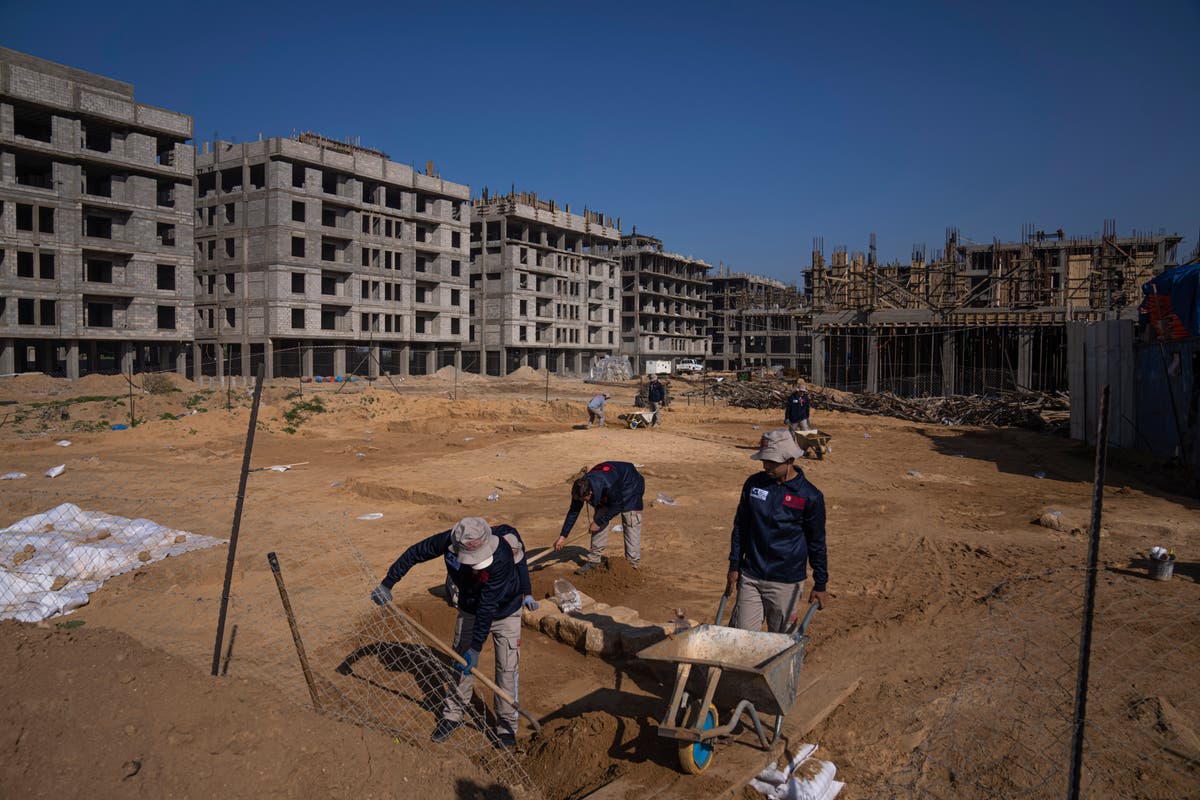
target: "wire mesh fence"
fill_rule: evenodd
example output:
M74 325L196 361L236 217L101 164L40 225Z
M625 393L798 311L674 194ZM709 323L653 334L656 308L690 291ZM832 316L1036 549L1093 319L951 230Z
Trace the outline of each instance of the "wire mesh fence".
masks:
M987 597L988 614L947 708L906 766L879 795L897 798L975 798L1068 797L1085 569L1062 569L1005 581ZM1200 658L1200 620L1195 582L1158 583L1128 570L1110 569L1099 574L1080 785L1084 797L1160 798L1194 796L1200 786L1200 741L1195 734L1200 712L1200 691L1194 678L1194 666Z

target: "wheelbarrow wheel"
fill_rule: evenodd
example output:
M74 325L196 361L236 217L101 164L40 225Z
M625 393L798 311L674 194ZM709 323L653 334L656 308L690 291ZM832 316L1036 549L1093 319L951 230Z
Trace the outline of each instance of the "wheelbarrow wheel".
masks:
M638 426L638 422L635 420L630 420L629 423L629 428L632 429L636 429Z
M681 767L684 772L693 775L702 773L711 765L714 756L715 744L714 739L704 742L684 743L679 746L678 756ZM718 727L718 715L716 707L710 704L705 711L703 723L700 727L704 730L710 730ZM692 729L696 727L698 714L702 711L700 704L696 703L688 712L686 723L687 728Z

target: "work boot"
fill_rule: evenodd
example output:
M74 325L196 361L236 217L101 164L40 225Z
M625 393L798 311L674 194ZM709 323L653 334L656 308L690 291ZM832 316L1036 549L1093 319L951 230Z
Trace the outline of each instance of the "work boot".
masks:
M574 575L586 575L600 566L600 562L593 562L587 561L580 568L575 571Z
M462 726L462 720L454 721L446 719L441 719L438 722L431 736L431 741L436 742L442 742L448 739L455 730Z
M496 748L502 750L508 750L514 748L516 745L516 739L514 733L503 732L496 735L495 744Z

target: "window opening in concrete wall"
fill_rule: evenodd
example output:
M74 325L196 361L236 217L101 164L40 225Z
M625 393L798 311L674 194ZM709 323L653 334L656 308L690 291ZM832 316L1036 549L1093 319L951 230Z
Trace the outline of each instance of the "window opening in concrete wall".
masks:
M321 261L336 261L337 248L335 244L331 242L322 240L321 249Z
M416 211L419 213L426 213L430 205L432 201L424 195L420 193L417 193L416 198Z
M174 164L175 160L175 143L171 138L161 137L156 137L156 153L155 157L156 163L169 166Z
M474 342L476 339L476 330L474 325L470 325L468 329L468 337L470 342Z
M167 207L175 207L175 187L174 182L170 179L157 179L156 196L158 206Z
M451 233L451 246L456 249L461 248L461 232L455 231Z
M527 300L519 300L519 316L528 316L528 304Z
M101 283L113 283L114 270L112 261L103 259L89 258L85 262L85 271L84 278L86 282Z
M370 219L369 215L363 214L361 217L361 232L365 234L370 232Z
M474 316L476 312L476 306L474 298L469 299L468 306L469 306L468 313L469 315Z
M20 278L34 278L34 253L29 251L17 251L17 264L16 275Z
M231 294L235 292L236 284L236 273L228 272L224 274L224 281L226 292Z
M198 197L203 197L208 194L216 191L216 172L208 172L197 175L196 190ZM208 224L212 224L211 216Z
M55 254L51 252L41 252L39 255L39 278L49 280L55 279Z
M426 242L427 233L426 229L422 226L417 226L415 230L415 241L420 242Z
M461 330L461 322L460 318L451 318L450 322L451 334L454 335L459 335Z
M38 207L38 228L41 233L55 233L55 209L51 207Z
M235 238L224 238L223 242L224 246L224 253L226 258L233 258L235 255Z
M243 171L241 166L237 166L221 170L220 174L221 178L221 191L225 193L237 192L242 190L243 186Z
M322 225L326 227L337 227L337 214L335 210L328 206L322 206Z
M36 324L35 317L36 312L35 307L35 301L31 299L22 298L18 300L18 324L25 325L32 325Z
M306 168L303 164L292 164L292 186L298 188L302 188L305 186Z
M224 206L224 224L231 224L235 222L236 216L236 203L226 203Z
M392 269L392 251L384 251L384 265L385 269Z
M92 151L106 153L111 152L113 135L111 129L101 124L88 122L84 128L83 144L84 148Z
M451 289L451 299L450 304L455 307L461 306L461 291L456 289Z
M294 257L304 257L305 253L305 237L293 236L291 239L291 255Z
M426 333L426 318L419 315L415 317L415 333L420 334Z
M501 227L499 221L491 221L486 223L486 238L488 241L492 241L500 239L500 233Z
M176 291L176 270L174 265L170 264L159 264L156 266L157 276L157 287L159 290L172 291Z
M368 299L370 295L370 282L366 280L362 280L360 288L360 297L363 299Z
M379 204L379 193L381 188L380 184L374 182L364 181L362 184L362 202L372 204Z
M84 176L84 192L89 195L104 197L112 197L112 173L107 171L95 168L88 169Z
M305 285L305 273L297 272L293 272L291 275L291 291L295 294L304 294L306 290Z
M380 235L381 231L381 218L377 217L371 217L371 233L376 236Z
M392 315L384 315L384 333L393 333Z
M291 327L294 329L303 329L305 326L305 309L301 308L291 309Z
M340 175L335 171L324 170L322 173L322 189L324 193L337 195L340 183Z
M25 204L16 203L16 230L27 231L34 231L33 214L34 206Z
M236 327L236 309L232 308L225 308L225 322L227 327L232 328Z
M321 311L321 330L337 330L338 310L327 306L322 306Z
M498 246L490 246L486 248L487 255L499 255L502 249Z
M486 278L489 281L500 281L501 277L501 273L497 271L498 272L491 272L487 273Z
M212 261L215 255L215 239L207 241L207 260Z
M415 258L415 271L424 273L426 270L426 257L422 255L417 255Z
M157 329L176 329L176 309L172 306L157 306Z
M393 227L392 229L393 221L390 219L385 219L385 236L389 237L389 238L393 236Z
M519 341L528 341L528 326L519 326Z
M157 229L157 236L163 246L174 247L176 243L176 228L174 224L158 223L156 227Z
M450 273L452 277L461 277L461 261L455 260L451 260Z
M90 237L112 239L112 222L111 218L88 215L85 219L85 235Z
M85 305L85 326L90 327L95 327L112 328L114 316L114 304L103 302L87 302Z
M338 294L337 290L338 282L337 277L331 273L322 273L321 278L321 295L335 296Z
M402 209L402 202L403 192L396 188L390 187L386 187L384 200L387 207L398 210Z
M482 235L482 227L481 223L472 223L470 226L470 242L477 242L481 241Z
M427 302L427 295L428 291L426 287L418 286L414 288L416 292L415 302L419 303L423 303Z
M21 153L15 153L14 160L16 182L20 185L48 189L54 188L53 173L53 163L49 158Z
M369 248L361 248L361 266L366 267L369 265Z
M249 172L249 181L251 189L257 190L265 188L266 184L266 165L262 163L250 165Z
M13 114L14 132L17 136L48 143L52 142L52 114L39 108L17 104L13 104Z
M306 220L306 207L304 202L300 201L292 201L292 221L303 222Z
M370 330L370 315L367 313L360 313L360 330L365 332Z

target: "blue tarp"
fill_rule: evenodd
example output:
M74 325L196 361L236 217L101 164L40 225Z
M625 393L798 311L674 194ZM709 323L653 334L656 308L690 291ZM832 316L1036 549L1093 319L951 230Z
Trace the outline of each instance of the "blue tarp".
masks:
M1144 300L1139 309L1141 323L1148 324L1159 338L1170 339L1180 339L1200 335L1200 263L1178 266L1164 272L1143 285Z

